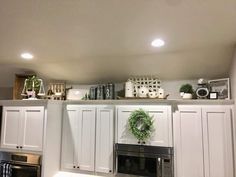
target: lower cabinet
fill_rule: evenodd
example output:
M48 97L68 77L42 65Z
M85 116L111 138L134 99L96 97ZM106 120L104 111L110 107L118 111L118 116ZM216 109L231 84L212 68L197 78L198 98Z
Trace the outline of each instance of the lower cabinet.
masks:
M67 170L80 170L94 172L99 172L108 173L113 172L113 112L113 108L108 106L94 106L72 105L67 105L66 109L64 112L63 138L62 147L62 159L61 163L62 169Z
M233 177L233 164L232 121L231 111L232 111L230 106L186 106L178 106L178 110L174 114L174 137L175 159L175 177Z

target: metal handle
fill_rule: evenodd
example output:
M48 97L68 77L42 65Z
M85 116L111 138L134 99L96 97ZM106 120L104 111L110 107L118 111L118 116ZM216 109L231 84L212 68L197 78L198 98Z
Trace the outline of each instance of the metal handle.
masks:
M157 159L157 177L163 177L162 172L162 160L159 156Z

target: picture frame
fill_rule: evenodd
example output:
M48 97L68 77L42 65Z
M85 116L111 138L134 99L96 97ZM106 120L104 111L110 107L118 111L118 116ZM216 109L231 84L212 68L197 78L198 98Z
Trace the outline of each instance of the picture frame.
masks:
M218 92L210 92L209 95L209 99L218 99Z
M210 87L211 92L215 92L219 93L216 95L218 95L218 99L230 99L230 83L229 78L222 78L224 79L209 80L208 83Z

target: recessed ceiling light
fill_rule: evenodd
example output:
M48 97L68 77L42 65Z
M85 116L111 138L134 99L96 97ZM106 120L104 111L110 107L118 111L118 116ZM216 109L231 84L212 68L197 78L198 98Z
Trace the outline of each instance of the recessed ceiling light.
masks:
M22 53L21 56L23 59L27 59L27 60L35 58L34 57L32 54L28 53Z
M165 42L161 39L156 39L152 41L151 45L154 47L161 47L165 45Z

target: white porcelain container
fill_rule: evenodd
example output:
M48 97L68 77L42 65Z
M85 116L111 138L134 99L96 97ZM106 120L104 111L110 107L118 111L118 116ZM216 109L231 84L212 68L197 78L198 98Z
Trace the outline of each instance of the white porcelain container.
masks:
M128 80L125 84L125 97L134 97L133 93L134 95L134 86L133 82L129 81Z
M164 89L160 88L159 87L158 94L158 98L159 98L163 99L164 97Z
M154 92L149 92L148 95L149 98L157 98L158 97L158 93L153 91Z
M147 87L143 86L141 86L138 91L138 96L142 98L148 97L147 96L149 91Z
M184 93L182 98L185 99L192 99L192 94L188 93Z

